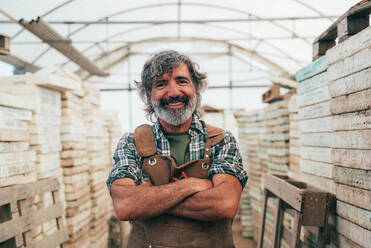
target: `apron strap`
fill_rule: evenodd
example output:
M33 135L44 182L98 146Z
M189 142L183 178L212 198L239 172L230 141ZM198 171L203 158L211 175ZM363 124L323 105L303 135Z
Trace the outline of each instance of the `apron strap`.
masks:
M139 126L135 129L134 135L134 139L137 152L141 157L147 157L152 156L156 154L156 147L153 133L152 128L149 124L144 124Z

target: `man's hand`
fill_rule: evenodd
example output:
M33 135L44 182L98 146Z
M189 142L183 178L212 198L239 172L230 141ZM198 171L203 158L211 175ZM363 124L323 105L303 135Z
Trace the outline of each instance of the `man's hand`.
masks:
M144 181L141 185L136 186L133 180L129 178L116 179L111 187L111 193L114 207L117 217L121 220L144 219L153 217L163 213L188 197L196 193L207 190L212 188L212 182L206 179L193 178L189 178L164 185L154 187L150 181Z
M232 175L226 174L218 174L213 177L214 187L199 192L189 197L166 212L174 215L201 220L205 220L230 219L234 217L237 211L242 188L238 179Z

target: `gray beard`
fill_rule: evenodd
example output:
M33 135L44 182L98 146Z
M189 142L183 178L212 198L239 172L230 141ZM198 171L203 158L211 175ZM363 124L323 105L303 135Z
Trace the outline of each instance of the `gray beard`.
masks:
M196 94L194 97L189 100L187 104L186 103L184 107L178 109L162 108L160 104L160 101L151 100L151 103L156 115L167 123L171 125L177 126L182 124L186 122L191 116L195 110L196 107L198 102L198 97Z

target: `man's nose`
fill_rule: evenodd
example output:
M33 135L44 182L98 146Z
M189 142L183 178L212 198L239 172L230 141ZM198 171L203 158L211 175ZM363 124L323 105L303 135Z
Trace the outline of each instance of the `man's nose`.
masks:
M171 80L173 81L170 81L167 88L168 88L168 93L167 91L168 96L175 97L180 95L180 90L178 85L175 81Z

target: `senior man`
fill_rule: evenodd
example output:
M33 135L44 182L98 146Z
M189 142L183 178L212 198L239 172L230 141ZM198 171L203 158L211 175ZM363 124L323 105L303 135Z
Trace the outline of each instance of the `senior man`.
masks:
M107 182L117 217L121 220L130 220L132 226L128 244L128 248L159 247L187 247L233 248L233 243L231 225L238 208L241 192L247 180L247 173L243 169L242 162L236 140L230 132L207 124L201 120L198 114L201 98L201 92L206 88L206 74L199 72L198 67L190 58L175 51L170 50L157 53L144 64L140 82L136 82L140 96L145 104L148 119L156 120L153 125L142 125L136 128L134 134L125 134L119 141L114 156L114 164Z

